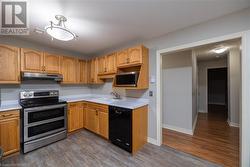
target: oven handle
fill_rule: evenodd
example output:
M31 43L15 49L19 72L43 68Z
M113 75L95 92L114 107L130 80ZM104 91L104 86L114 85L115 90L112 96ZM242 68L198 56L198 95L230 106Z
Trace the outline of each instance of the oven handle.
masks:
M28 108L26 108L25 107L24 112L33 112L46 110L51 109L61 108L67 106L67 104L59 104L57 105L43 106Z

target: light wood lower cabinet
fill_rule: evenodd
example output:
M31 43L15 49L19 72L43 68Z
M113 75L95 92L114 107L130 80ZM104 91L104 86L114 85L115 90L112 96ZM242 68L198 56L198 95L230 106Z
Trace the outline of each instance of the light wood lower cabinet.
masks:
M68 103L68 132L72 132L79 129L84 128L85 128L107 139L108 139L108 112L108 107L109 106L100 104L87 102L76 102L72 103Z
M4 156L17 152L20 150L20 133L19 126L20 122L19 111L15 110L12 111L0 112L0 147L2 147L4 151Z
M85 123L85 113L84 104L81 102L76 102L74 103L69 103L68 106L68 132L72 132L79 129L83 128Z
M108 106L106 105L101 104L93 103L88 102L87 104L86 111L86 124L85 128L107 139L108 139Z

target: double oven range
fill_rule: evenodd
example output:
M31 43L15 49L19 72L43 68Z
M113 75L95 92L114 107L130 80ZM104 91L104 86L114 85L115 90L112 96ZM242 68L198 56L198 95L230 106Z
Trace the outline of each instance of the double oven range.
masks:
M21 142L23 153L25 153L57 141L63 139L67 137L67 102L59 100L59 91L55 90L48 91L26 91L20 92L20 105L22 106L21 117Z

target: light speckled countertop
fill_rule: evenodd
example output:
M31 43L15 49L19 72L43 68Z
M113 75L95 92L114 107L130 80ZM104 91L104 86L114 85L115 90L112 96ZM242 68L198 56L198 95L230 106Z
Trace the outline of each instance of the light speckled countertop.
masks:
M148 99L140 98L134 98L122 97L122 99L114 99L110 96L104 95L88 94L90 95L82 95L68 96L60 97L61 100L64 100L68 102L86 101L91 102L103 104L120 107L132 109L138 108L143 106L148 105L149 101Z
M85 95L80 95L62 96L59 98L62 100L64 100L68 102L72 102L85 101L103 104L120 107L132 109L135 109L143 106L148 105L149 101L148 99L140 98L134 98L122 97L122 99L114 99L110 96L105 95L87 94ZM18 101L19 100L12 100L10 101L2 101L0 107L0 112L4 111L13 110L18 110L22 108L19 104Z
M11 110L17 110L21 109L21 107L18 102L17 100L13 100L9 101L2 101L0 107L0 112Z

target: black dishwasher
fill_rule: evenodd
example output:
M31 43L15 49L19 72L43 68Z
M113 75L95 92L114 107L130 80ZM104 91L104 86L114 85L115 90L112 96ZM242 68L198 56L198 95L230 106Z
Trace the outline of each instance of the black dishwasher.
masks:
M109 106L109 139L112 143L129 152L132 152L132 109L122 108L121 107Z

